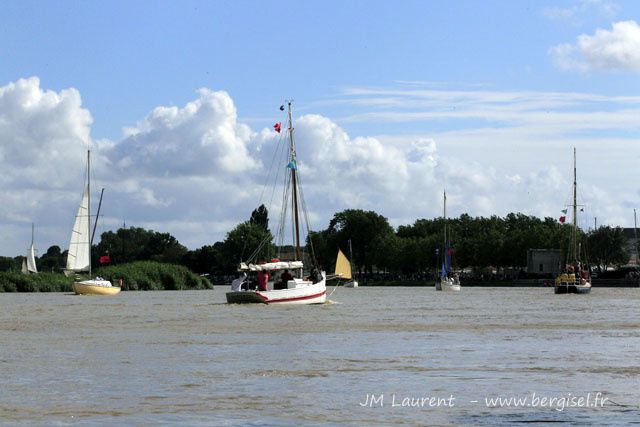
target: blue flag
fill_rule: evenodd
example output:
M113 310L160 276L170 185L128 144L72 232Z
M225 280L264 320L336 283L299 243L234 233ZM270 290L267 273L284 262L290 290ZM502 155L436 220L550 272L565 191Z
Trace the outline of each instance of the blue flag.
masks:
M288 163L287 168L289 168L293 170L297 170L297 164L295 159L293 160L292 160Z

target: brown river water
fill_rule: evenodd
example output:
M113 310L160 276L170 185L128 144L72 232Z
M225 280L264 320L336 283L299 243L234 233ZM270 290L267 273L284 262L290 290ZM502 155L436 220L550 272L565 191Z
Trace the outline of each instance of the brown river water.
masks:
M553 295L553 288L464 288L460 294L437 292L432 288L363 288L337 289L326 305L285 307L257 305L231 306L224 303L226 288L204 291L124 292L115 297L87 297L61 293L0 294L0 425L248 425L253 426L348 425L503 425L563 423L569 425L623 425L640 422L640 290L595 288L590 295Z

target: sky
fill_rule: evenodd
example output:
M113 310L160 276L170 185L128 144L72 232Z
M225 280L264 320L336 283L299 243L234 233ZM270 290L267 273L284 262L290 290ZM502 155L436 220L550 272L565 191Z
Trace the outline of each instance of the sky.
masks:
M446 189L448 215L503 216L511 212L557 218L570 202L573 147L577 152L579 203L584 206L581 226L634 226L634 209L640 207L638 164L640 155L640 2L597 0L553 1L321 1L138 1L134 2L0 1L0 256L25 254L31 240L31 222L36 226L35 244L41 255L53 244L66 249L82 192L87 147L92 149L94 196L106 188L97 232L115 230L124 224L170 233L191 250L219 241L263 202L269 208L271 224L274 229L280 207L265 185L274 172L273 153L282 138L271 126L287 119L278 107L291 98L300 174L312 229L323 230L335 213L347 209L374 210L396 226L442 215L442 194Z

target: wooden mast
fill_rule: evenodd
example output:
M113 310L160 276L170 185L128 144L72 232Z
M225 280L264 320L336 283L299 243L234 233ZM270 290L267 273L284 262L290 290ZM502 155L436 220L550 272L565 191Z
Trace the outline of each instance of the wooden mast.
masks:
M300 240L299 221L299 216L297 186L297 175L296 177L297 166L295 144L293 134L294 129L292 123L291 101L287 101L288 105L289 134L290 138L290 161L288 166L291 170L292 190L292 210L294 226L294 237L295 255L297 261L302 261Z

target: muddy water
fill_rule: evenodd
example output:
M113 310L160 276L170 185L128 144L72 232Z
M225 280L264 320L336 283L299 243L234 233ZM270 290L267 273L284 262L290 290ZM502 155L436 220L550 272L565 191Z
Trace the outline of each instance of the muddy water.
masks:
M640 292L636 289L593 289L591 296L553 295L552 289L534 288L502 289L465 288L460 294L441 293L429 288L376 288L338 289L331 297L333 304L300 307L232 306L224 304L224 288L212 291L128 292L109 298L75 296L64 294L0 294L0 424L60 425L149 424L210 425L511 425L515 423L623 424L640 421Z

